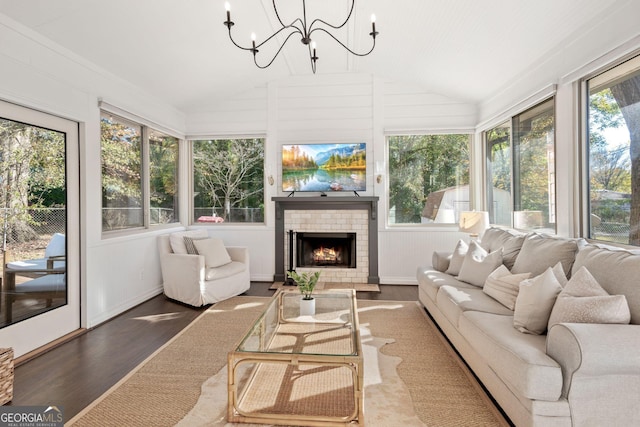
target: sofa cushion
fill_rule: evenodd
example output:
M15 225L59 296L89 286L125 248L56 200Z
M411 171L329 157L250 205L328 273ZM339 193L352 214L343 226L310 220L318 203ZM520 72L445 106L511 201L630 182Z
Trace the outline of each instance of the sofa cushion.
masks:
M572 277L559 295L552 310L549 320L548 329L559 323L593 323L616 324L628 324L630 320L630 314L628 305L624 295L609 295L597 282L585 267L581 267Z
M208 238L210 239L194 240L193 243L199 255L203 255L205 258L205 266L208 268L216 268L228 264L232 261L226 248L222 240L217 238Z
M546 354L545 342L546 336L522 334L513 328L513 318L509 316L503 316L475 311L465 311L459 320L459 330L462 335L479 354L483 355L484 359L498 376L521 395L531 399L550 401L556 401L560 398L563 381L561 369L558 363Z
M528 272L535 276L542 274L547 269L554 266L557 262L561 262L566 275L570 276L572 266L574 262L576 253L578 249L578 242L574 239L566 239L534 233L527 235L512 269L512 273L524 273Z
M440 286L436 299L437 306L452 324L457 326L459 317L463 311L478 311L507 316L511 316L514 313L487 295L480 289L476 287L461 287L448 285Z
M463 263L466 254L468 250L468 246L463 240L459 240L456 245L453 252L448 268L445 272L450 275L457 276Z
M197 239L208 238L208 233L206 229L198 229L195 230L180 232L171 233L169 237L170 245L173 253L180 254L188 254L187 249L185 245L184 238L185 236Z
M205 274L205 280L208 281L217 280L232 276L242 272L247 268L246 264L237 261L233 261L229 263L219 267L213 268L207 268Z
M445 272L448 268L453 255L451 252L443 251L434 251L432 255L432 267L436 270L441 272Z
M514 310L517 296L519 292L520 283L530 277L530 273L512 274L505 265L501 265L487 277L483 290L485 293L493 298L509 309Z
M457 279L479 287L483 287L487 277L498 267L502 264L502 248L492 253L487 253L477 242L472 241L466 254Z
M600 247L595 245L586 245L578 251L573 269L574 273L584 266L604 289L611 295L625 295L630 310L631 324L640 324L640 284L637 279L640 275L640 255L635 251Z
M438 291L441 286L448 285L463 288L474 288L474 286L461 282L451 275L437 271L430 267L418 267L417 272L418 285L435 304L436 300L436 296Z
M542 334L546 331L550 315L556 300L557 296L562 290L561 281L564 276L563 269L559 261L554 268L549 268L542 274L533 278L521 282L520 287L515 306L513 326L520 332L531 334Z
M508 269L512 268L524 242L525 234L512 230L508 230L496 227L492 227L485 231L485 232L480 243L483 248L489 252L492 252L502 248L503 263Z

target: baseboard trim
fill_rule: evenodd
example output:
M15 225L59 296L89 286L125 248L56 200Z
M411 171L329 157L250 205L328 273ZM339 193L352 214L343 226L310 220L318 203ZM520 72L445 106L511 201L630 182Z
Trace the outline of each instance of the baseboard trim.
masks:
M14 366L18 366L27 362L57 347L70 341L75 338L84 334L88 331L86 328L80 328L65 335L53 341L35 349L18 357L14 359Z

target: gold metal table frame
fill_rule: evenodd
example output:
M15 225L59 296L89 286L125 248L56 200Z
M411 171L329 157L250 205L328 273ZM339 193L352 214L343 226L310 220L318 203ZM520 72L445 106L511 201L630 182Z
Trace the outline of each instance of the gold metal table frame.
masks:
M317 311L315 316L299 316L296 312L301 297L297 290L280 289L274 296L262 314L234 349L228 355L228 422L315 426L364 426L364 384L363 355L359 330L355 290L323 291L315 293ZM340 414L306 413L263 407L258 411L245 408L245 403L254 396L279 394L273 383L266 383L260 369L279 369L295 373L296 377L294 382L300 380L306 369L314 375L334 374L341 369L341 378L346 380L345 368L349 373L352 393L340 390L349 411ZM304 390L308 395L300 406L309 407L315 400L314 391L311 387ZM324 399L331 398L323 395Z

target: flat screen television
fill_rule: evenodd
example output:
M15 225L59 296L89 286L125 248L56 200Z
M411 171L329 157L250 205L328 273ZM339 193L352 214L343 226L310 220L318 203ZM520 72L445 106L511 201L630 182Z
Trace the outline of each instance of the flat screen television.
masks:
M282 146L282 190L286 192L337 192L342 191L357 192L366 190L366 143L326 143L322 144L294 144Z

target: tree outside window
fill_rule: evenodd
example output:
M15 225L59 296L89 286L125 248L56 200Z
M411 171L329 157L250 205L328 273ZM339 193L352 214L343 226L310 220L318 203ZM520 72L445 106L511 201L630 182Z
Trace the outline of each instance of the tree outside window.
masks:
M150 202L150 224L162 224L178 222L178 160L179 158L178 153L179 143L177 138L156 131L152 130L149 133L149 156Z
M142 173L142 127L115 116L103 114L101 118L101 148L102 170L102 215L103 231L116 230L143 226Z
M431 135L402 135L388 137L389 163L389 224L458 223L459 212L469 209L469 166L471 134L433 134Z
M264 139L258 138L243 139L194 140L193 144L194 222L264 223Z
M636 57L587 81L588 93L588 115L589 227L589 237L599 240L640 246L640 57Z

